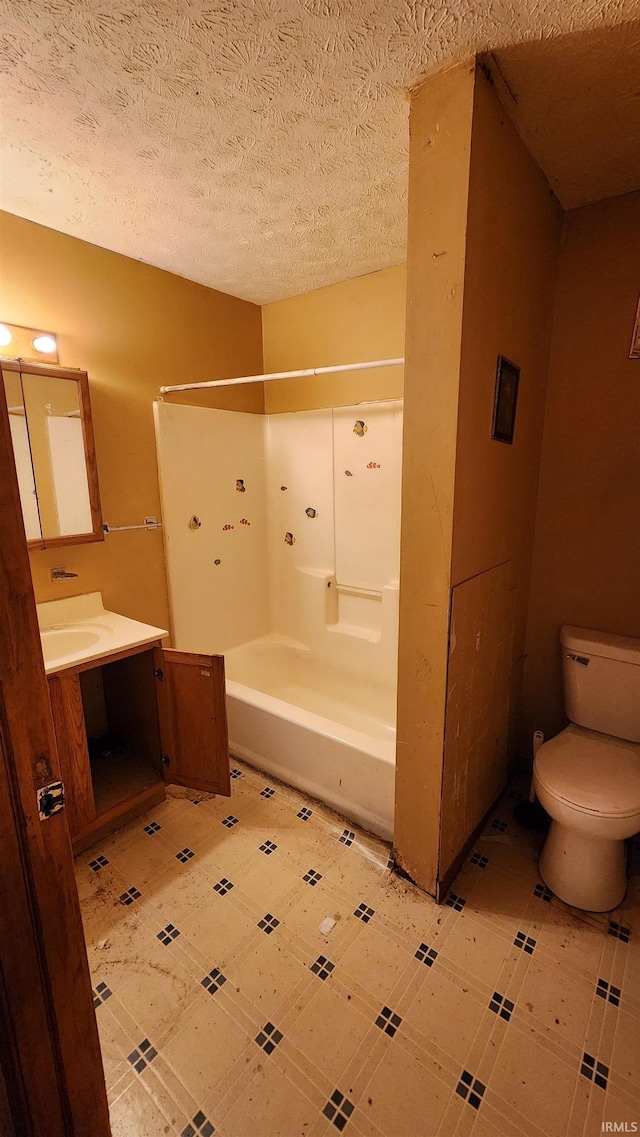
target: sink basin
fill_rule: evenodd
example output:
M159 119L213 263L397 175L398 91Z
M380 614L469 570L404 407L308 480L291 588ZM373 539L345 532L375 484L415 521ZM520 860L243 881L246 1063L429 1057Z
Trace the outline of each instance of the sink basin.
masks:
M59 600L43 602L37 606L39 626L46 674L51 675L70 668L86 669L87 665L132 649L157 642L168 635L167 630L140 622L105 609L99 591Z
M44 629L40 632L44 659L46 663L83 652L98 643L101 637L99 632L83 628L63 628L59 629Z

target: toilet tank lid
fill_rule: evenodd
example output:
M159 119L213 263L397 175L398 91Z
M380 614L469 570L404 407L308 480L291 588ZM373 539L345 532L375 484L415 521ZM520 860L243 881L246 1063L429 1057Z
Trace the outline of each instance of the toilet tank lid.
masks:
M563 647L580 654L627 662L640 666L640 639L607 633L599 631L563 625L560 632L560 642Z

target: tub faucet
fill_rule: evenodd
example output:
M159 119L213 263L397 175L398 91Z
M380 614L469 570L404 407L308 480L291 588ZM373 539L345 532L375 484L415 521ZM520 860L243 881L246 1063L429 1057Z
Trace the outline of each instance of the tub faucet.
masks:
M52 581L63 580L77 578L78 574L71 572L67 572L64 567L55 567L51 569L51 577Z

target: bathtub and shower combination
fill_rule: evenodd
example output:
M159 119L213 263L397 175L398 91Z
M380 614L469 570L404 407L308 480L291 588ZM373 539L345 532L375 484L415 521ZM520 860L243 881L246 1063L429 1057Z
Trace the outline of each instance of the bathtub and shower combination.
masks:
M158 402L154 406L174 642L181 649L225 654L230 753L316 797L376 835L390 840L393 831L402 407L400 400L334 409L262 416Z

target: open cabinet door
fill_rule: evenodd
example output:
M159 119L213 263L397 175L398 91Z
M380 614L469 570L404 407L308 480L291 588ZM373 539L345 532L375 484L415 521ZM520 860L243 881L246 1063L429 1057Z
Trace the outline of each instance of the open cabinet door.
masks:
M3 384L0 377L0 1052L0 1132L25 1137L110 1137L106 1091L64 800L61 791L61 771L53 729Z
M231 796L225 692L224 657L157 648L154 654L161 739L166 782L225 796Z

